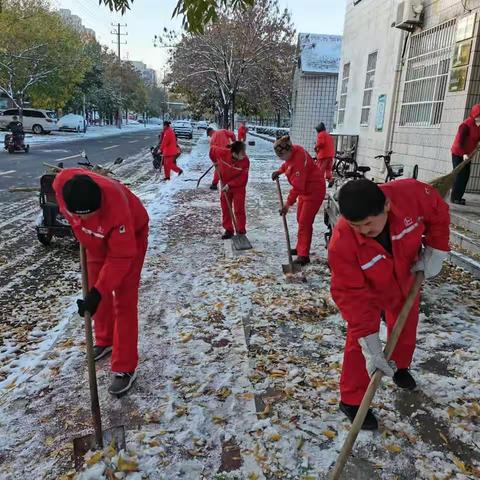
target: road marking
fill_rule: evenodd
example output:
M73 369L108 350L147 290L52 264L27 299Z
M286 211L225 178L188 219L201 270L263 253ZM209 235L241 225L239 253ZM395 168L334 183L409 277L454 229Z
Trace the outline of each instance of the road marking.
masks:
M144 136L144 139L148 139L152 137L150 136Z
M133 141L129 141L128 143L136 143L140 140L131 140Z
M115 148L121 146L119 145L111 145L113 146L104 147L103 150L106 150Z
M8 175L16 172L16 170L8 170L10 171L6 171L0 172L0 176L4 175Z
M78 154L61 158L53 160L57 162L71 159L79 157L81 157L82 154L80 153Z

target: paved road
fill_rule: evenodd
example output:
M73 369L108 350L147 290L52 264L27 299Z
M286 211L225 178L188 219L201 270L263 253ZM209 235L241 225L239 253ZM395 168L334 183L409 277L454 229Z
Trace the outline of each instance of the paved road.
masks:
M144 151L157 142L158 131L151 129L146 129L113 136L88 139L79 139L66 142L57 142L37 144L32 144L30 153L26 154L22 153L8 154L5 150L0 150L0 203L8 198L7 192L10 187L25 186L37 186L39 177L45 172L44 162L55 164L63 160L65 167L76 166L77 162L81 160L81 153L84 149L92 163L105 164L112 162L118 157L125 157Z

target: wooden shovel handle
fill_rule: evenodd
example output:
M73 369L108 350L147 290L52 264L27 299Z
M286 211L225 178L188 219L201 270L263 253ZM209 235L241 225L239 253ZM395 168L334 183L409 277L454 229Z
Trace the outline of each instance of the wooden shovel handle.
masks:
M371 378L369 385L353 422L351 428L337 459L331 478L333 480L339 480L357 437L360 431L377 389L380 384L383 373L381 370L377 370ZM411 288L403 306L388 340L384 351L385 357L389 360L394 350L414 302L419 292L424 279L424 272L417 272L415 276L415 281Z
M92 320L89 312L85 312L84 321L86 344L89 382L91 405L91 409L96 441L99 448L103 448L103 435L97 383L95 364L93 350L93 343ZM84 247L80 245L80 257L83 297L85 298L89 291L88 280L88 276L86 254Z
M285 235L287 245L288 253L288 259L290 267L292 273L294 269L293 264L293 260L291 252L291 246L288 225L285 214L282 214L282 217ZM276 183L279 201L281 209L283 209L284 205L279 178L276 178Z

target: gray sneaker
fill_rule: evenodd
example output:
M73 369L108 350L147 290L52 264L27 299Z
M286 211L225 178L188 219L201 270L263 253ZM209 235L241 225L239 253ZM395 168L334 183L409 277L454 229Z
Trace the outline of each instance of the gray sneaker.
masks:
M95 345L93 348L94 361L97 361L102 358L106 356L112 352L112 346L99 346Z
M127 392L131 387L136 378L136 371L130 373L123 372L121 373L115 373L111 384L109 388L109 393L113 395L121 395Z

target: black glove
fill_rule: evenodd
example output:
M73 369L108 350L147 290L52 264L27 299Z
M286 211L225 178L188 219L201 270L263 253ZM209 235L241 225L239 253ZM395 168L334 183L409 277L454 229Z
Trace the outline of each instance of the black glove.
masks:
M274 171L271 176L272 180L274 181L280 176L280 172L276 171Z
M82 317L84 317L86 311L90 313L93 316L95 313L101 300L101 296L98 290L94 286L86 296L85 299L78 299L77 302L78 310L78 314Z
M332 179L330 181L329 179L328 186L330 188L332 188L334 186L335 182L335 181L336 180Z

